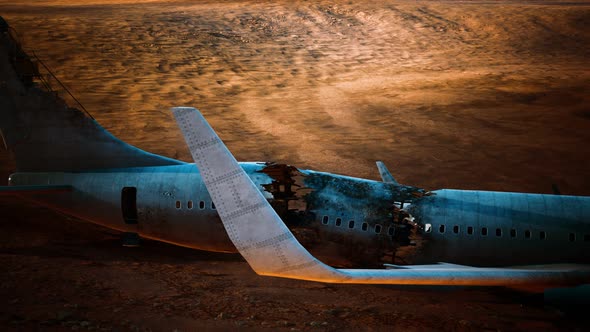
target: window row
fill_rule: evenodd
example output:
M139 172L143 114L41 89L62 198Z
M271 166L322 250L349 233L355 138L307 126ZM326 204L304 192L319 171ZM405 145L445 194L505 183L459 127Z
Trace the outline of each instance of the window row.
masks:
M517 229L512 228L508 231L511 238L515 238L519 235ZM538 237L541 241L547 239L547 233L544 231L538 231ZM533 236L531 230L524 230L523 233L525 239L531 239ZM488 235L488 227L482 227L479 231L482 237ZM495 228L495 236L499 237L503 236L503 228ZM577 233L569 233L569 241L574 242L577 240ZM474 227L468 226L466 229L466 233L469 235L473 235L475 231ZM460 233L460 225L454 225L452 231L455 235ZM425 232L428 233L432 232L432 224L425 224ZM439 227L439 233L444 234L446 231L446 227L443 223ZM590 234L586 234L582 237L584 242L590 242Z
M378 224L377 223L374 227L374 232L379 235L382 231L382 226ZM343 222L342 218L336 218L334 224L337 227L342 227L343 223ZM354 229L356 224L354 220L349 220L347 224L348 228L350 229ZM360 224L361 226L361 230L364 231L368 231L369 226L368 223L364 222ZM330 220L329 216L323 216L322 220L322 224L324 225L328 225ZM390 226L388 230L388 234L390 235L394 235L395 230L393 226Z
M191 200L189 200L186 205L186 208L189 209L193 209L193 201ZM204 201L200 201L199 204L199 209L203 210L206 206L206 202ZM182 202L179 200L177 200L175 204L175 206L177 209L181 209L182 207ZM212 201L210 205L210 206L212 210L215 210L216 208L214 203Z

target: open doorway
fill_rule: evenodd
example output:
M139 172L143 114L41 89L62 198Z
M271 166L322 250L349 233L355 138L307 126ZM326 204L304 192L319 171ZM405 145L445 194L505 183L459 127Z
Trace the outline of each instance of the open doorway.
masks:
M137 193L137 187L123 187L121 194L121 206L123 218L126 224L138 224L136 199Z

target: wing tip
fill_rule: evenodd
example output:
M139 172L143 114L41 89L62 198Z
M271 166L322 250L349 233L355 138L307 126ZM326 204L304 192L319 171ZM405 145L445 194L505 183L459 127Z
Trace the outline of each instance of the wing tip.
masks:
M200 112L197 108L188 106L176 106L171 108L170 107L170 111L174 112L183 111L194 111L198 113L200 113Z

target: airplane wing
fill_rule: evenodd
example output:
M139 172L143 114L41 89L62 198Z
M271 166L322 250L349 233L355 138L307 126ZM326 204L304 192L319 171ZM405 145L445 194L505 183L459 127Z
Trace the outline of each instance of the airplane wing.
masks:
M67 192L72 191L72 187L67 185L27 185L25 186L0 186L0 195L15 195L38 194L43 194L59 192Z
M335 269L321 262L311 255L296 239L270 205L256 186L238 164L236 160L198 110L187 107L177 107L172 110L206 186L211 196L230 239L255 272L260 275L333 283L420 285L463 285L496 286L554 285L577 284L590 281L590 269L585 266L565 266L550 269L538 268L481 268L449 264L433 266L424 265L413 268L393 269Z

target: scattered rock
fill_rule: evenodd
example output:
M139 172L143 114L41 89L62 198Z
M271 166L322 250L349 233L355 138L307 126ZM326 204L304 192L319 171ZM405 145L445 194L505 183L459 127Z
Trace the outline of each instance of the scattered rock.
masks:
M73 315L73 313L71 311L67 310L60 310L62 311L58 311L55 316L57 321L64 321L68 318L72 317Z
M334 316L338 315L341 311L341 310L337 308L333 308L331 309L325 310L324 313L330 315Z

